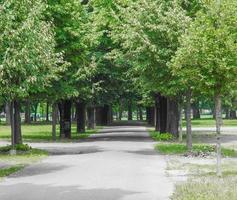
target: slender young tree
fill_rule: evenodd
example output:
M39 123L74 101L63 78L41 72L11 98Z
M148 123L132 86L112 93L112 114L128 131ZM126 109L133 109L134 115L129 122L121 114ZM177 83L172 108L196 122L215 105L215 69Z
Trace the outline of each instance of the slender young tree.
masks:
M198 12L196 18L186 33L181 40L181 46L175 55L173 68L176 75L180 76L180 81L183 85L185 83L194 89L199 90L199 94L207 94L214 98L215 108L216 129L217 139L217 175L221 176L221 145L220 138L222 118L221 109L221 102L223 95L227 94L231 91L236 88L237 64L237 56L236 52L237 48L236 38L237 26L237 17L236 13L237 7L237 2L234 0L229 0L221 2L212 0L205 4L205 8Z

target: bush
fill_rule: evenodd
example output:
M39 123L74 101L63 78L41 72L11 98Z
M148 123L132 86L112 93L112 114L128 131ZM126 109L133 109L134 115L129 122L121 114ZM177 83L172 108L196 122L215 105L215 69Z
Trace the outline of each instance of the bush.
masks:
M15 147L16 150L19 151L24 151L22 152L30 151L32 148L27 144L17 144ZM6 145L8 146L0 147L0 153L6 153L13 149L12 145Z
M155 131L151 131L153 132L150 132L151 137L155 140L158 141L169 141L173 139L173 135L170 133L164 133L160 134L162 133Z

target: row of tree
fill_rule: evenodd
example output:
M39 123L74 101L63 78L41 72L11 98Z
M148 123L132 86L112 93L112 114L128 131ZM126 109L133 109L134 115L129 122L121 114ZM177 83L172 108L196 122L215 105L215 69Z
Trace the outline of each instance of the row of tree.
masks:
M95 117L95 107L99 105L103 107L119 104L123 98L130 102L135 101L144 107L155 107L154 112L155 128L162 133L169 132L178 137L178 128L180 123L181 109L185 109L187 124L187 146L191 152L192 146L191 123L191 112L192 104L200 98L213 99L215 112L217 134L220 134L221 121L222 117L221 106L223 97L230 102L235 101L236 94L237 56L236 52L237 48L236 24L237 20L237 0L189 0L85 0L81 1L77 0L60 1L50 0L45 1L41 0L3 0L0 7L0 101L4 103L8 102L10 106L13 144L21 142L20 113L20 105L23 101L30 100L46 101L53 104L53 116L58 106L60 113L60 132L63 137L70 137L70 122L72 102L76 102L76 108L79 115L78 122L83 123L86 106L88 111L88 121L92 121ZM218 136L218 154L220 155L220 140ZM153 117L151 108L147 116Z

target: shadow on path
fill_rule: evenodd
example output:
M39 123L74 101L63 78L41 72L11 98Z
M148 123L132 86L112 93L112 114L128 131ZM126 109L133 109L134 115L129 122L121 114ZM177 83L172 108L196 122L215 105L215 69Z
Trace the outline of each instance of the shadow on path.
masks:
M78 186L59 186L30 184L24 183L19 184L7 185L1 185L0 190L0 200L11 200L15 199L20 200L62 200L66 199L69 200L118 200L128 195L132 195L140 192L133 192L135 191L124 190L115 188L107 189L102 189L98 188L92 189L82 189Z

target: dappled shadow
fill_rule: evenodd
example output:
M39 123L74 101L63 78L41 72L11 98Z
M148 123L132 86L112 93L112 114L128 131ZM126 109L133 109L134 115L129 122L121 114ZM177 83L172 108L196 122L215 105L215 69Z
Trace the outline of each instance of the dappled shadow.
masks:
M148 136L138 136L134 134L134 136L130 135L123 135L125 136L117 135L111 135L105 136L107 135L101 135L97 134L97 135L87 138L80 142L84 142L101 141L115 141L132 142L130 141L139 142L149 142L154 141Z
M109 125L112 126L146 126L147 124L147 122L145 121L139 121L133 120L125 121L121 121L117 120L119 121L114 121Z
M51 155L70 155L83 154L87 154L94 153L103 152L103 149L97 146L88 146L82 147L79 146L75 147L47 147L42 149L46 150Z
M64 165L58 165L47 163L38 163L37 165L33 165L29 166L18 172L9 176L12 178L26 177L31 176L47 174L68 168L68 166Z
M196 144L197 143L216 143L216 136L214 132L211 132L204 134L197 133L196 130L193 134L193 138ZM227 143L236 142L237 144L237 135L233 134L222 134L220 135L221 139L221 143Z
M147 155L152 156L150 155L155 156L159 156L158 152L152 149L140 149L142 150L132 151L125 151L128 153L132 153L142 155Z
M146 130L138 129L105 129L107 128L103 129L97 133L95 134L106 133L127 133L131 134L142 133L146 133Z
M20 200L52 200L50 199L57 200L118 200L130 195L136 194L141 192L137 192L115 188L103 189L104 188L83 189L78 186L58 186L37 184L21 183L17 183L19 184L0 185L0 200L11 200L15 199Z

